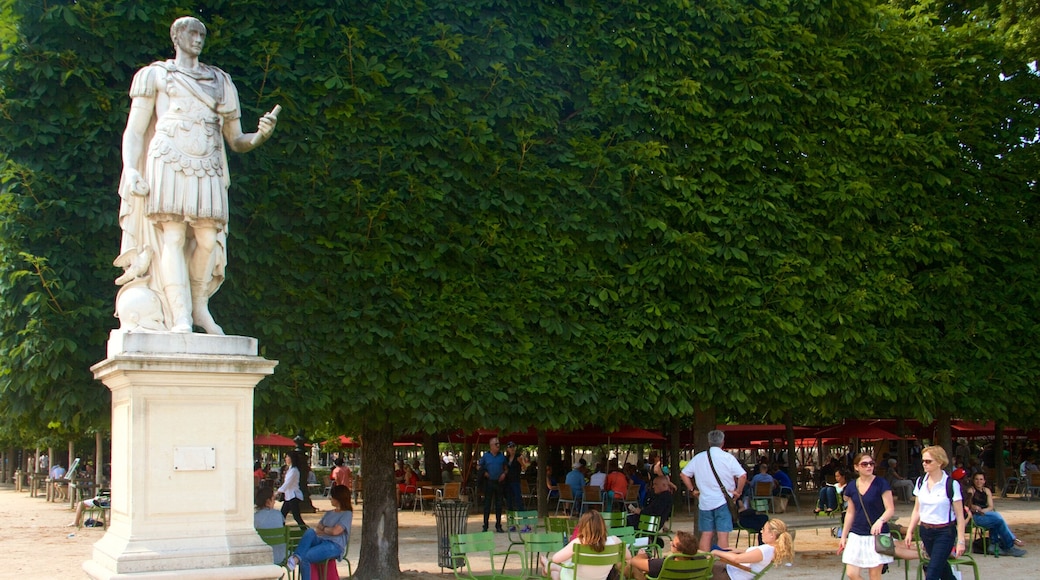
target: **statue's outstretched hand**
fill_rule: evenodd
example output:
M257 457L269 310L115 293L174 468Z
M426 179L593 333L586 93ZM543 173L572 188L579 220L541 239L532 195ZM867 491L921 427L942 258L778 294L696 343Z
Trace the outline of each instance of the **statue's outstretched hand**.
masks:
M277 117L281 110L281 105L276 105L272 110L262 116L259 121L257 132L253 134L249 141L251 148L255 148L267 140L273 132L277 123Z
M260 119L258 124L257 135L259 139L254 139L254 141L261 139L266 140L274 132L277 122L277 117L281 110L281 105L277 105L269 112L264 114Z

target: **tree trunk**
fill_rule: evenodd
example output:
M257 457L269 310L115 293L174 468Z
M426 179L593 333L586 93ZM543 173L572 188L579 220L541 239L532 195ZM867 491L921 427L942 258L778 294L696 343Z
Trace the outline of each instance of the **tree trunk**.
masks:
M399 577L400 569L398 549L399 543L398 517L396 499L396 488L393 472L394 461L393 432L390 426L385 424L373 426L366 423L361 430L363 445L361 449L365 494L363 505L363 524L361 532L360 555L354 577L359 580L391 580Z
M441 468L441 456L439 451L438 438L435 433L423 433L424 461L424 470L426 474L425 479L436 485L442 485Z
M947 412L941 412L937 414L937 423L935 429L935 440L932 444L940 445L945 449L950 462L949 466L953 466L954 448L952 443L951 424L951 415Z
M547 469L550 464L550 452L546 434L544 430L540 429L537 432L537 446L539 461L539 467L537 471L537 479L535 484L537 489L537 508L539 517L543 518L548 515L548 507Z
M103 472L104 471L103 438L100 431L95 434L95 483L99 491L102 488Z
M692 441L694 455L695 454L708 448L708 433L716 428L716 416L714 408L710 407L705 409L698 407L695 412Z
M993 450L994 454L995 482L993 482L994 488L998 493L1004 489L1007 480L1005 472L1005 463L1003 454L1004 446L1004 422L997 420L994 425L995 428Z
M797 455L795 442L793 412L788 411L784 413L786 446L787 451L786 472L791 480L793 485L792 493L796 493L798 489L799 476L798 475L798 468L796 459Z
M673 418L669 422L669 440L670 478L678 489L684 489L680 476L680 470L679 466L681 446L681 427L679 421Z
M908 435L905 418L897 416L896 421L895 433L901 437L897 445L897 459L900 472L905 476L909 477L909 455L908 442L905 437Z
M716 415L714 407L701 408L698 404L695 408L695 414L692 434L693 456L700 450L704 450L708 448L708 433L716 428ZM700 532L699 527L699 518L695 518L694 523L694 533L699 536Z

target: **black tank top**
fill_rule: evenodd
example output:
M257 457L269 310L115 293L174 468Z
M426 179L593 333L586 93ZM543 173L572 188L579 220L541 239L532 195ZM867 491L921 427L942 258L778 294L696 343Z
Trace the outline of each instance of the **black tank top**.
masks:
M983 508L984 509L989 507L988 502L987 494L983 491L978 490L973 488L972 503L975 507Z

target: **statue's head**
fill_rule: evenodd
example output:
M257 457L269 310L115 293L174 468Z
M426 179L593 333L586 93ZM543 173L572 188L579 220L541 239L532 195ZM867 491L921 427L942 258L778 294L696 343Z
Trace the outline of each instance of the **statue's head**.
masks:
M207 31L205 25L195 17L187 16L176 19L171 26L170 33L175 50L179 48L184 48L186 40L182 41L178 39L183 33L193 31L199 31L204 42Z

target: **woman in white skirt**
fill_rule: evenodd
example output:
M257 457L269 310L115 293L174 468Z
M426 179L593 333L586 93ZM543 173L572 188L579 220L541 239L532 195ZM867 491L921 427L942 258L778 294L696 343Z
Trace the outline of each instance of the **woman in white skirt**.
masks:
M874 475L875 462L871 454L861 453L855 457L854 466L859 478L849 482L842 492L848 505L838 550L846 567L846 573L851 580L859 580L863 579L862 570L868 570L870 580L880 580L883 566L894 561L894 557L877 553L874 547L874 535L889 534L888 522L894 514L895 508L891 488L887 481Z

